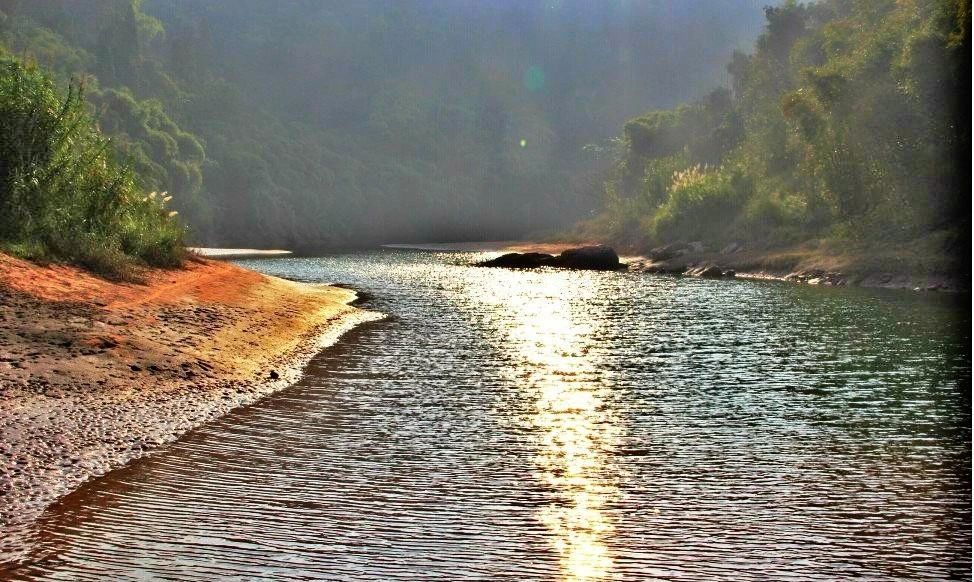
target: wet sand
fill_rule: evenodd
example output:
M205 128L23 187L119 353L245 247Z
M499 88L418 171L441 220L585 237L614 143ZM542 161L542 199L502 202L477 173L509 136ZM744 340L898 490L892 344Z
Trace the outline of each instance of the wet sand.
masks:
M304 284L273 278L218 261L194 258L184 269L147 271L143 284L109 282L69 266L39 266L0 253L0 562L12 560L26 545L31 523L45 507L89 479L123 465L201 424L296 382L310 357L356 325L380 316L349 306L356 293L339 287Z

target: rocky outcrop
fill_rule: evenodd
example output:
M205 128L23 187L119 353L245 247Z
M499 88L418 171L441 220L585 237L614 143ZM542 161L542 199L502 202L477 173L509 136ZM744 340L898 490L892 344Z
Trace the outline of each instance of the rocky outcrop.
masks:
M703 265L692 266L685 271L683 275L704 278L732 278L736 276L736 272L733 270L724 270L713 264L705 264Z
M864 268L853 260L840 256L841 260L824 260L829 257L819 249L802 247L779 249L767 249L735 241L724 244L712 244L695 241L674 243L653 248L642 256L630 258L626 264L619 263L614 251L610 247L596 246L569 250L559 255L536 253L509 253L480 265L514 268L536 268L541 267L608 270L613 269L625 269L631 272L719 279L731 278L788 281L802 284L835 287L844 286L950 292L970 292L970 276L944 273L879 272ZM547 250L554 245L538 245L539 250ZM830 264L830 269L818 268L816 264Z
M617 270L624 267L615 251L610 247L602 245L595 245L565 250L556 259L558 267L576 269L607 270Z
M508 253L494 259L479 263L479 266L521 269L527 269L545 267L556 267L556 257L550 254L530 252L532 253Z
M809 284L814 285L839 286L844 286L849 284L848 278L840 272L833 272L816 269L809 269L790 273L784 277L784 280Z
M546 267L588 270L618 270L626 267L620 262L617 254L610 246L596 245L566 250L557 256L543 253L509 253L493 259L479 263L479 266L524 269Z
M671 260L684 252L681 246L676 244L670 244L651 249L647 254L648 258L655 262Z

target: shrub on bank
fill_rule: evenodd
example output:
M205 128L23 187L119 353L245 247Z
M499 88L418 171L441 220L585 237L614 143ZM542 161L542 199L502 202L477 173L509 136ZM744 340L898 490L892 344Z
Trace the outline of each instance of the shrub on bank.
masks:
M69 261L110 277L128 277L136 265L178 266L184 255L183 229L174 213L167 209L168 196L144 193L139 187L130 166L117 162L111 143L96 130L85 105L82 83L71 84L65 96L45 74L35 66L10 59L0 59L0 242L8 251L30 258Z
M717 168L695 166L674 173L666 200L650 218L647 225L652 239L658 242L678 240L719 239L731 226L731 218L736 216L749 194L750 185L746 179L740 175Z

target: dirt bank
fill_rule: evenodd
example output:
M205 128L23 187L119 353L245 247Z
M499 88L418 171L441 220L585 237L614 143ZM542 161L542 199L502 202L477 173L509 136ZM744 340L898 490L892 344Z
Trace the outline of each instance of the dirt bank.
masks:
M181 270L147 271L144 284L111 283L69 266L38 266L0 254L0 563L15 560L30 540L30 523L47 505L88 479L118 467L210 419L295 382L308 359L347 330L378 315L349 306L356 294L346 289L302 284L269 277L219 261L194 260Z

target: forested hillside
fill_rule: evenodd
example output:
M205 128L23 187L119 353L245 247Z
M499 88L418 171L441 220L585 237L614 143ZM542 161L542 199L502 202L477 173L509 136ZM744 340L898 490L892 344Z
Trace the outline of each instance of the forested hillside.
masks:
M50 71L63 91L71 78L83 79L96 123L133 167L139 188L169 192L197 243L225 245L260 245L308 248L379 241L512 236L536 229L567 224L597 206L604 172L611 163L611 138L625 119L653 107L667 107L696 98L728 78L722 65L735 49L748 46L760 28L760 0L619 2L494 0L325 2L306 0L0 0L0 49L13 59L29 58Z
M583 233L645 248L680 241L707 240L712 248L735 241L763 247L790 245L818 237L832 242L867 242L877 247L925 239L936 252L966 252L969 228L970 180L965 176L970 152L970 124L960 112L970 104L970 5L968 0L825 0L804 5L792 2L766 9L766 26L751 54L737 53L729 64L731 84L689 104L641 115L624 124L624 142L613 178L607 184L606 208L599 217L585 225Z

